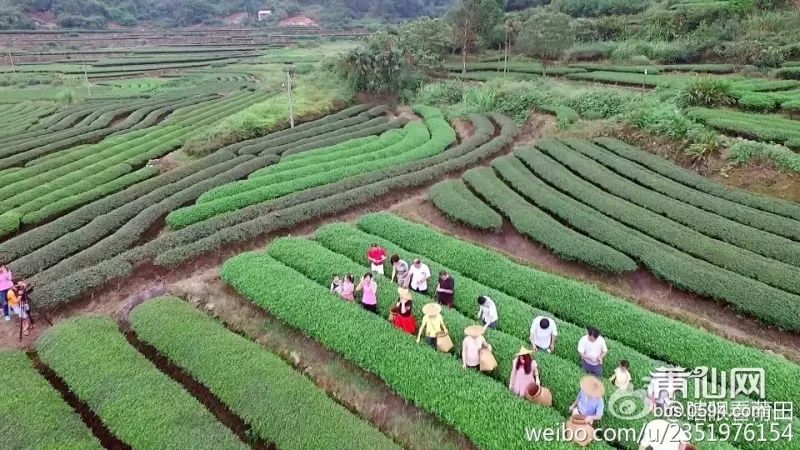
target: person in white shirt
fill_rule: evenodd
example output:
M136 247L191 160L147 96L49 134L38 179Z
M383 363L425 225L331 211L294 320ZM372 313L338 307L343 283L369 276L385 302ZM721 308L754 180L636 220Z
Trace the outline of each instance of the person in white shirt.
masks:
M427 280L431 277L431 273L429 267L418 259L414 259L412 266L409 268L407 276L410 281L409 286L411 290L420 293L427 295L428 286L427 285Z
M533 347L546 351L550 353L554 351L555 344L558 334L557 327L555 321L542 316L538 316L533 319L530 331L530 340Z
M479 306L478 319L482 321L485 327L495 329L497 328L498 320L498 314L496 306L492 299L487 296L479 296L477 300Z
M639 449L644 450L648 449L653 450L687 450L694 447L689 444L689 438L678 422L669 422L663 419L656 419L649 422L643 431Z
M626 360L619 360L618 366L615 370L613 375L609 379L610 382L614 383L614 384L618 390L629 391L633 391L632 379L631 375L629 371L629 362Z
M587 335L583 336L579 341L577 349L582 359L582 367L588 373L602 378L603 370L603 361L608 351L604 338L600 334L600 330L591 326L587 328Z
M485 348L491 351L492 348L485 339L483 335L485 328L478 325L471 325L464 330L465 337L462 343L462 364L465 369L469 369L480 370L480 350Z

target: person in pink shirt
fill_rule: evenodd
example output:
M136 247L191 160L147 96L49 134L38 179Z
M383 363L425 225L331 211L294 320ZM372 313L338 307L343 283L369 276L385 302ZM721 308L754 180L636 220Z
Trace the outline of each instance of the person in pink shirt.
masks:
M362 307L367 310L376 314L379 314L377 307L377 283L373 278L372 272L367 272L362 278L355 291L363 291L361 303Z
M522 347L513 360L511 376L509 382L509 388L516 394L524 397L527 392L530 384L539 384L539 379L538 366L536 362L532 357L533 351Z
M4 317L4 321L10 321L9 310L7 295L9 290L14 287L13 276L11 272L5 265L0 265L0 301L2 301L2 305Z
M354 301L354 292L355 288L354 283L354 279L353 275L348 273L345 277L341 284L338 292L341 298L346 301Z

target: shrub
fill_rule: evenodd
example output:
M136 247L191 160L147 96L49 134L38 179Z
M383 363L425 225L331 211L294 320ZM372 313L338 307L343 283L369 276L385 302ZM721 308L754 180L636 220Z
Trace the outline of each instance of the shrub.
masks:
M726 80L715 78L708 76L697 76L684 86L682 88L677 98L677 103L679 107L700 106L706 106L710 107L719 106L726 106L735 103L732 84Z
M800 155L784 146L744 140L737 140L729 149L728 157L734 164L741 165L756 163L766 163L784 171L796 173L800 173Z
M800 66L792 66L790 67L783 67L778 69L774 71L774 75L779 78L787 79L800 80Z
M775 96L768 93L748 93L741 96L738 100L738 105L750 111L765 112L774 109L778 106L780 99L776 98Z

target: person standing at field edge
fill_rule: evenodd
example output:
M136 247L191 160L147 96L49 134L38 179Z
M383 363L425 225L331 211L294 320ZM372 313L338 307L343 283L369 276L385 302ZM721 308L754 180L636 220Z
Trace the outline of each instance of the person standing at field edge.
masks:
M0 300L2 304L3 313L5 321L10 321L8 298L8 291L14 287L12 272L4 265L0 265Z
M440 304L449 308L453 308L454 294L454 280L445 270L439 273L439 281L436 288L437 299Z
M554 349L558 333L556 324L554 320L546 318L542 316L538 316L533 319L530 331L530 340L533 347L552 353Z
M478 297L477 301L479 305L478 318L488 328L496 329L498 324L498 312L494 301L488 296L483 295Z
M385 249L381 247L376 243L372 243L370 248L367 253L367 257L371 265L371 271L384 275L384 263L387 258L387 254Z
M418 331L417 338L417 343L419 343L423 333L425 333L427 343L436 349L437 343L437 338L440 333L448 333L448 330L445 325L441 313L441 305L434 303L427 303L422 309L424 316Z
M410 268L407 275L410 281L409 286L412 291L426 295L428 289L427 280L432 276L429 267L425 264L421 262L419 258L415 258L412 265Z
M582 366L585 372L594 375L598 377L602 377L603 371L603 362L608 350L606 343L600 332L597 328L591 326L587 328L587 334L580 339L577 348L582 360Z

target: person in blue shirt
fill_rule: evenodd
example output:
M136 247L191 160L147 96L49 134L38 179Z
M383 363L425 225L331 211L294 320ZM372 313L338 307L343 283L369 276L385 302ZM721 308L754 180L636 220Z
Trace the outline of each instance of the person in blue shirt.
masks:
M573 416L580 415L585 417L586 422L593 425L602 418L604 411L604 403L603 396L605 392L605 387L601 380L593 376L589 375L582 378L580 385L581 389L575 401L570 407Z

